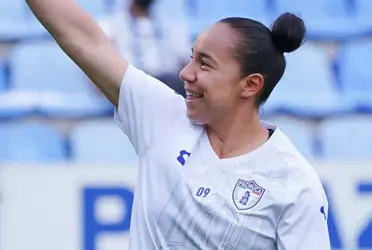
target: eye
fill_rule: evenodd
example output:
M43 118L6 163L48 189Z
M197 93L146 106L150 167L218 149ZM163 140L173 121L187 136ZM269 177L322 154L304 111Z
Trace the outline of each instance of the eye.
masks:
M201 67L202 66L209 66L207 62L203 60L200 60Z

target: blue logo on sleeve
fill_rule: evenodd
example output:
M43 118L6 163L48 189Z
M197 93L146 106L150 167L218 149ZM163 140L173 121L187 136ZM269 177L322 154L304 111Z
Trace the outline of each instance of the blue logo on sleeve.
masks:
M181 150L180 153L180 154L177 158L178 161L183 167L186 161L185 156L187 156L187 158L190 157L191 153L189 153L185 150Z
M326 216L324 206L323 206L320 208L320 212L324 215L324 219L326 220Z

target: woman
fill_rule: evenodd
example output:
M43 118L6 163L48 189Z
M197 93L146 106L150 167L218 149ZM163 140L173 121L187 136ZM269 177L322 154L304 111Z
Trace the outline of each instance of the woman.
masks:
M132 214L130 238L131 249L276 249L285 250L330 249L326 217L328 209L327 199L316 172L275 125L260 122L258 108L267 98L285 71L285 59L282 53L294 51L301 45L305 34L305 28L301 19L289 13L281 15L275 22L271 31L260 23L250 19L232 18L222 20L201 33L194 44L190 63L181 72L187 94L186 100L157 80L144 73L119 56L97 24L71 0L26 0L34 13L63 49L90 78L116 107L115 119L121 128L129 137L140 158L140 168Z

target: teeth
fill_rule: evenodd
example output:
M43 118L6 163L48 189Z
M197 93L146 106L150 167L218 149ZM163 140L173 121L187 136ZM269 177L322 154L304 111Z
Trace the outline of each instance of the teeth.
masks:
M203 95L198 93L187 91L186 90L186 95L189 97L197 97L198 98L203 96Z

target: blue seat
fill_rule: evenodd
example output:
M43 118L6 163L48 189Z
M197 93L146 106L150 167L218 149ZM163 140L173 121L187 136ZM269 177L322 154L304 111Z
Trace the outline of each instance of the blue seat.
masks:
M290 0L274 0L274 4L277 12L281 13L286 11L293 12L299 14L304 18L311 18L312 16L319 17L331 16L332 17L343 16L347 15L348 10L347 9L347 1L343 0L329 0L325 1L321 0L306 0L302 1Z
M166 16L166 18L170 18L177 22L178 20L176 19L182 19L187 18L187 10L188 6L186 0L180 0L176 1L170 0L156 0L158 1L154 1L154 3L152 6L152 11L157 15L159 15ZM164 13L167 13L167 15L164 15Z
M44 124L39 124L17 123L0 123L0 161L3 163L32 163L55 162L65 161L66 157L66 149L64 141L60 133L51 126Z
M372 34L372 17L371 13L372 9L372 2L369 0L351 0L354 4L354 10L355 10L354 14L356 15L355 18L359 26L363 28L365 32L364 32L367 37L370 37Z
M83 163L87 162L94 163L137 163L138 157L131 143L128 138L112 120L107 121L89 121L80 123L75 127L70 135L70 144L72 156L72 160Z
M6 68L6 63L0 59L0 119L19 118L32 114L33 109L32 105L34 105L28 101L26 96L23 94L17 93L19 94L9 94L8 90L9 86L8 80L8 76Z
M309 43L303 45L300 49L286 56L287 62L287 68L281 80L277 85L269 98L268 102L263 105L263 112L269 115L280 113L306 117L321 118L328 115L349 112L349 106L343 105L340 101L338 93L335 86L335 80L325 48Z
M369 0L353 0L355 6L356 12L356 13L360 19L361 18L371 20L372 2Z
M8 86L6 74L6 68L5 70L6 65L4 61L0 58L0 92L3 92Z
M110 7L110 2L106 0L76 0L76 3L81 7L87 12L95 18L99 18L104 16L108 14Z
M268 119L268 121L278 126L283 133L287 136L302 155L309 160L317 158L318 154L317 143L315 135L315 128L312 123L305 120L293 118L285 117L273 117Z
M266 25L269 25L269 20L267 8L267 0L262 0L258 1L254 0L205 0L201 1L197 0L189 0L188 3L190 7L190 16L191 14L190 27L193 29L192 32L194 36L207 27L212 24L220 20L227 17L242 17L251 18L260 21Z
M370 65L372 65L372 43L368 42L356 42L343 45L338 51L337 62L341 92L343 97L344 103L348 103L352 106L354 111L359 112L372 112L372 74Z
M89 90L89 85L82 83L86 78L81 72L79 68L69 59L57 45L54 41L44 41L43 42L23 43L15 46L10 58L11 76L11 82L14 89L45 91L55 91L67 93L85 92Z
M23 0L0 0L0 41L4 41L6 42L13 41L17 41L23 39L38 38L46 35L47 33L45 29L41 25L32 14L29 8Z
M22 35L25 31L22 26L23 22L22 23L23 17L23 10L22 1L24 4L24 1L18 0L11 0L13 1L5 0L0 0L0 40L4 41L11 40Z
M293 12L301 16L304 20L307 26L308 38L314 40L345 40L367 34L368 29L364 24L359 22L353 18L352 12L349 7L348 0L306 0L302 1L292 0L274 0L276 8L275 15L285 12Z
M323 157L328 160L372 160L372 118L369 116L349 116L351 117L330 118L321 123L318 133L320 139Z
M109 14L112 13L113 13L120 11L124 11L122 10L127 9L130 3L128 0L105 0L106 9Z
M188 7L186 3L187 0L179 0L175 1L171 0L158 0L153 2L155 3L152 5L151 14L157 24L158 28L162 30L162 33L168 33L172 36L179 27L180 30L180 35L184 34L189 35L190 30L189 23L188 24L189 18ZM168 13L165 16L164 13ZM177 43L177 40L174 42Z
M53 41L45 41L33 43L22 43L14 47L13 52L10 57L11 78L11 83L12 91L17 93L24 92L28 92L28 98L32 99L28 105L33 101L34 105L38 112L49 116L66 117L74 117L98 115L106 114L112 111L112 107L94 87L90 81L83 73Z

